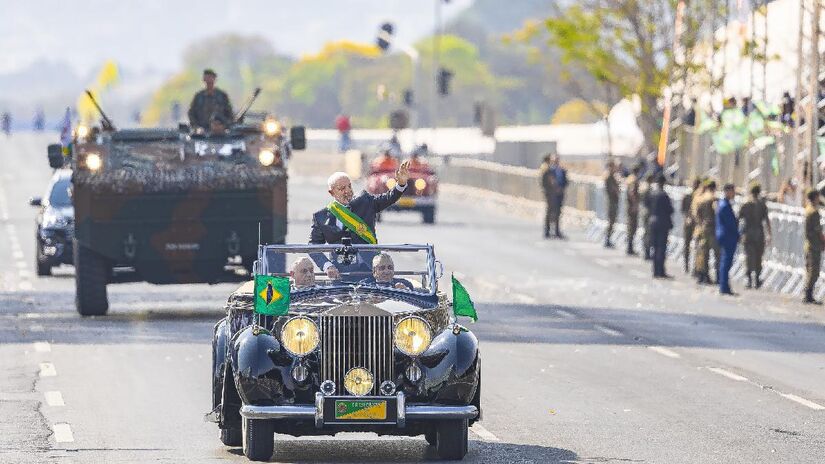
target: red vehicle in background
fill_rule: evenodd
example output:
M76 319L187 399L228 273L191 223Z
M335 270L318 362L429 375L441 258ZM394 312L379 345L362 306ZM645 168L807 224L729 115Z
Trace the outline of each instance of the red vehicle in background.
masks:
M438 179L430 164L420 155L420 150L415 150L411 156L409 169L410 175L408 186L403 195L397 202L385 211L411 211L420 212L424 223L432 225L435 221L436 203L438 187ZM390 150L383 150L381 154L370 163L369 172L367 179L367 192L374 194L382 194L395 187L395 172L400 164L399 159L391 155Z

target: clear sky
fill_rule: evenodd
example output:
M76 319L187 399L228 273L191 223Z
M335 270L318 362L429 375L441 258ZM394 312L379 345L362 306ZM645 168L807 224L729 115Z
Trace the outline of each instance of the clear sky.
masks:
M94 0L71 1L62 0L0 0L0 74L17 71L41 59L67 62L82 76L106 59L113 59L133 69L153 68L170 72L178 67L183 49L197 39L227 32L258 34L269 39L278 51L296 56L318 50L325 41L343 39L373 42L379 23L390 19L396 24L399 43L409 43L433 30L435 0ZM444 8L445 18L471 4L473 0L451 0Z

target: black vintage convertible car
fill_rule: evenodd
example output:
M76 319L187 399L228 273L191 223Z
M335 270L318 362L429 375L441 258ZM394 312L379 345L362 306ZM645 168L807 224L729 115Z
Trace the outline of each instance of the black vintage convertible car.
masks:
M442 459L462 459L467 453L468 427L481 418L481 361L476 337L457 322L448 296L437 288L442 266L435 259L432 246L410 245L385 246L261 245L255 266L256 278L280 278L290 290L257 287L253 281L245 283L228 298L226 317L215 325L213 341L213 409L205 418L218 424L222 442L229 446L243 446L243 452L251 461L269 460L273 453L276 433L296 436L327 435L350 431L374 432L380 435L424 436ZM289 293L283 314L267 315L256 311L257 299L283 298ZM329 259L342 271L339 280L327 280L325 274L316 271ZM292 273L280 273L285 261Z

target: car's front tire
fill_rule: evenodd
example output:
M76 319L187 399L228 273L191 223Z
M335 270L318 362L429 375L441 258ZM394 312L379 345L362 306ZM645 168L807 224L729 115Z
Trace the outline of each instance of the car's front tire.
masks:
M252 461L269 461L272 456L274 449L274 426L271 421L263 420L256 420L243 418L242 422L243 428L242 432L243 444L243 451L245 456Z
M45 260L42 255L41 251L42 249L39 240L35 239L35 244L36 248L35 253L35 257L36 271L38 276L48 276L52 275L52 266L48 262L44 262Z
M460 460L464 458L468 451L468 419L462 419L460 420L454 420L442 421L437 424L436 431L436 442L437 453L440 458L448 460Z
M219 436L221 441L225 446L229 446L234 447L241 446L243 441L242 430L237 428L221 428L219 432Z
M436 428L429 428L425 433L425 439L430 446L436 446L437 444L437 432Z

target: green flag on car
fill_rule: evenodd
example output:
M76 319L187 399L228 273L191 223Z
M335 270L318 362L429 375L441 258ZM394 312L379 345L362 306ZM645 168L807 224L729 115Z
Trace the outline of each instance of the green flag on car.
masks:
M290 283L289 278L283 277L276 277L265 275L255 275L254 282L254 290L255 298L254 311L259 314L275 316L284 315L288 313L290 297Z
M451 275L453 291L453 309L455 316L466 316L472 318L473 322L477 321L478 317L473 303L468 293L461 283L453 276Z

